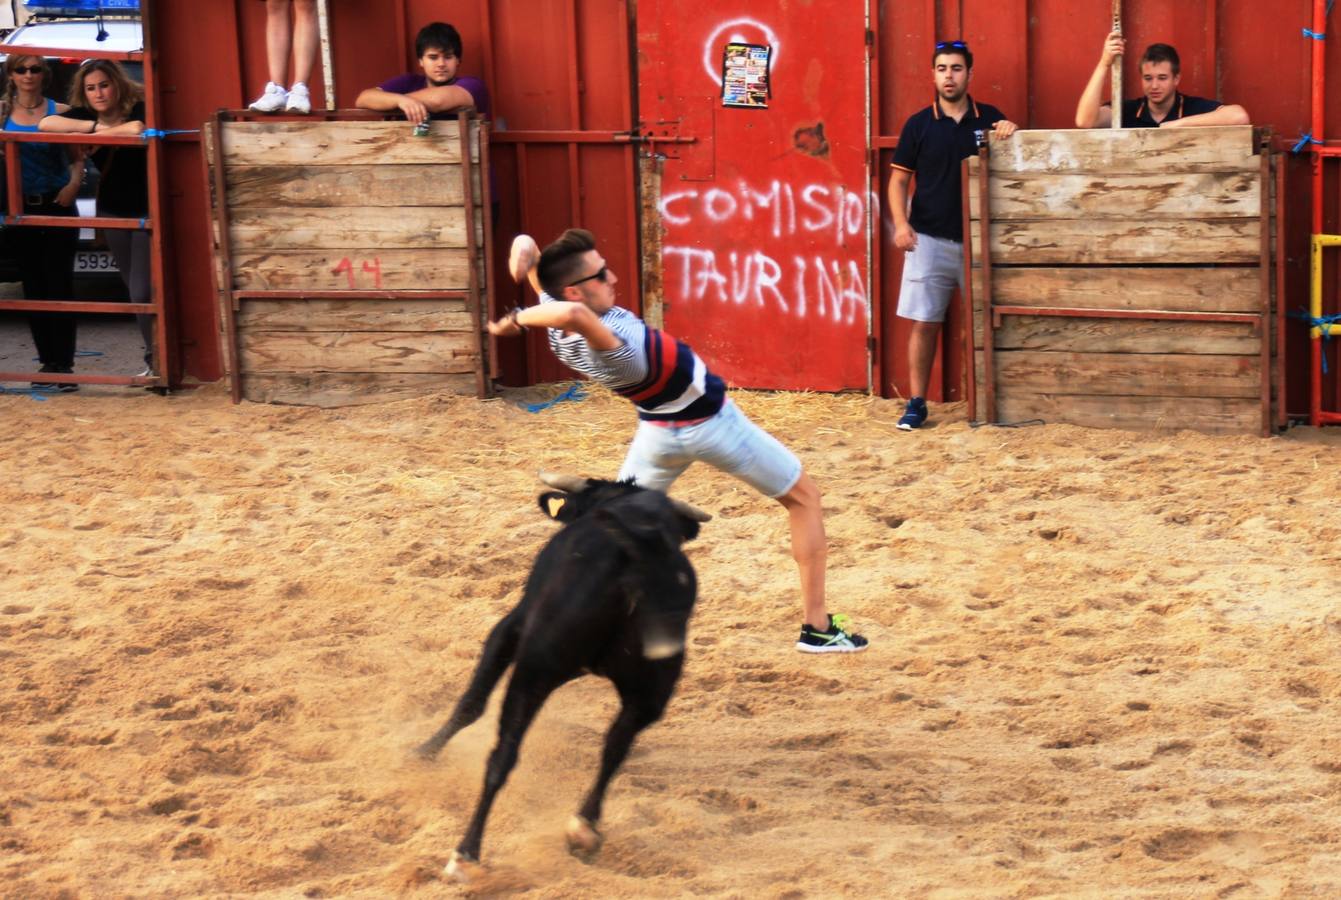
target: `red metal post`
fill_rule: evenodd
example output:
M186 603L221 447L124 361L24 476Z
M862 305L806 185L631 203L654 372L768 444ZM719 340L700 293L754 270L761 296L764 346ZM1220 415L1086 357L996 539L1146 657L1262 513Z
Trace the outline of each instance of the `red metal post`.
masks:
M1260 156L1260 261L1259 282L1260 286L1261 340L1260 360L1261 378L1261 434L1267 437L1271 432L1271 315L1271 261L1272 251L1271 236L1272 210L1270 198L1271 129L1264 129L1259 136L1258 145Z
M1276 283L1276 315L1275 319L1277 386L1277 427L1283 431L1288 425L1288 404L1286 354L1286 326L1287 319L1286 294L1286 268L1287 256L1285 244L1286 221L1285 210L1286 177L1289 157L1279 152L1275 158L1276 175L1275 186L1275 209L1276 231L1275 263Z
M472 154L470 138L471 114L463 109L457 116L462 163L461 169L467 249L469 306L478 355L475 367L477 383L477 395L481 397L487 396L486 390L487 376L484 364L485 349L482 335L484 331L481 307L481 296L479 288L479 246L476 240L476 227L473 179L478 165Z
M1311 66L1312 100L1310 134L1315 141L1324 141L1325 115L1325 42L1315 38L1312 42ZM1321 378L1322 352L1321 338L1312 336L1310 328L1310 377L1311 381L1310 400L1310 424L1314 427L1321 425L1321 406L1322 384ZM1315 146L1311 155L1312 169L1312 234L1323 234L1323 156ZM1312 31L1321 36L1326 30L1326 0L1314 0Z
M970 157L961 161L961 194L963 230L963 288L961 292L965 318L965 392L970 422L978 420L976 388L976 364L974 340L975 324L973 282L972 220Z
M233 287L233 276L231 258L230 225L228 214L226 182L223 151L223 129L224 113L219 111L213 121L213 141L215 216L219 228L218 243L221 264L215 266L219 283L219 300L222 305L227 343L227 360L230 379L230 394L234 404L240 403L241 397L240 371L236 320L237 302Z
M980 259L980 268L982 272L984 316L983 325L983 350L985 393L985 406L981 421L992 423L997 421L994 363L994 329L993 296L991 274L991 243L989 153L987 146L979 150L979 157Z

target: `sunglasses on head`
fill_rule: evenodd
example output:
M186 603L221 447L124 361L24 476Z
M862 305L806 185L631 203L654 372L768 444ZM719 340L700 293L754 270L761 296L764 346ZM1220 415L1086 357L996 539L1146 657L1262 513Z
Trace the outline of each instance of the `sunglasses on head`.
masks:
M608 266L602 266L598 271L590 275L577 280L568 284L567 286L575 286L591 280L599 280L603 283L607 282L608 270Z
M945 41L937 42L935 46L936 50L956 49L963 50L967 50L967 44L961 40L956 40L952 41Z
M15 67L12 71L16 74L22 75L27 74L40 74L46 71L45 66L37 65L24 66L20 65Z

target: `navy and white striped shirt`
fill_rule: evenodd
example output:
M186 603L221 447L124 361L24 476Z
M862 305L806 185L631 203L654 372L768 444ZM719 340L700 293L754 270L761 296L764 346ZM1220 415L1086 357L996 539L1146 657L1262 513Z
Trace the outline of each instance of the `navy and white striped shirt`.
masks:
M620 340L621 347L605 351L592 348L579 333L565 335L561 329L547 328L550 349L564 365L597 381L634 403L641 419L656 421L699 419L715 416L725 401L725 383L712 373L690 347L664 332L650 327L630 311L615 305L599 318ZM541 302L554 302L552 297L542 293Z

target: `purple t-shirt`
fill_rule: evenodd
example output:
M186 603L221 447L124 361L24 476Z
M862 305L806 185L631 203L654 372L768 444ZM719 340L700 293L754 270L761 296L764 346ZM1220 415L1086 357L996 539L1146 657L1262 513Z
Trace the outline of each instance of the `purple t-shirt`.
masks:
M482 79L472 76L458 76L446 85L459 87L467 91L473 99L475 109L484 117L489 117L491 112L489 93ZM423 74L407 73L391 78L378 87L385 92L405 95L429 87L428 78ZM455 118L455 112L440 112L432 114L431 118L442 120Z

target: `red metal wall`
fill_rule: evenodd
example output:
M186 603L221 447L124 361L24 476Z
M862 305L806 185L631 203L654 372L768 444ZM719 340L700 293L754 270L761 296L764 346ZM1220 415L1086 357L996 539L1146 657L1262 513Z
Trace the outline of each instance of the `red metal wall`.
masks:
M636 307L637 264L631 151L609 137L634 125L629 31L632 4L622 0L479 0L450 4L425 0L351 3L333 0L332 16L338 102L347 107L360 89L410 65L412 35L425 22L442 18L459 26L465 41L464 73L485 75L494 95L498 134L494 152L502 215L495 233L505 237L524 226L544 240L565 225L579 221L604 236L603 250L628 286L622 301ZM934 40L964 36L977 54L973 91L1027 128L1071 127L1075 100L1095 62L1109 20L1110 0L870 0L875 62L871 79L873 187L882 199L874 267L873 321L877 336L876 383L882 394L906 385L904 333L893 315L900 271L883 205L889 157L904 119L931 99L929 53ZM1162 38L1175 44L1183 55L1183 89L1244 104L1256 123L1273 126L1282 144L1290 144L1309 127L1309 41L1300 33L1312 18L1309 0L1254 4L1214 0L1125 0L1126 27L1133 49ZM264 82L263 4L254 0L190 3L157 2L164 128L196 128L218 107L237 108L250 100ZM170 279L184 371L205 381L220 377L199 139L188 135L168 142ZM1299 159L1289 162L1288 307L1306 307L1309 164ZM741 14L786 23L807 41L826 20L852 20L853 0L775 0L753 4ZM563 377L544 351L512 340L499 347L509 381ZM1289 326L1290 410L1306 409L1307 349L1303 324ZM1341 135L1341 53L1333 49L1328 63L1330 135ZM644 46L644 64L688 69L700 66L698 49L683 60L673 39L664 52ZM823 97L824 116L861 115L846 108L864 100L840 91ZM952 341L943 393L958 397L962 361ZM1328 179L1327 229L1339 231L1336 203L1340 183L1333 173ZM666 0L642 0L640 16L658 7L673 9ZM837 34L833 56L861 41ZM501 305L515 298L495 271ZM1335 311L1335 276L1329 276L1328 310ZM1137 68L1129 61L1125 81L1135 88Z
M713 368L731 383L750 387L827 390L866 389L868 382L868 215L865 15L859 3L769 4L730 2L695 7L672 0L643 0L638 9L640 119L646 122L681 121L679 135L695 139L664 163L659 200L665 328L703 352ZM727 107L720 95L724 47L732 40L771 47L767 108Z

